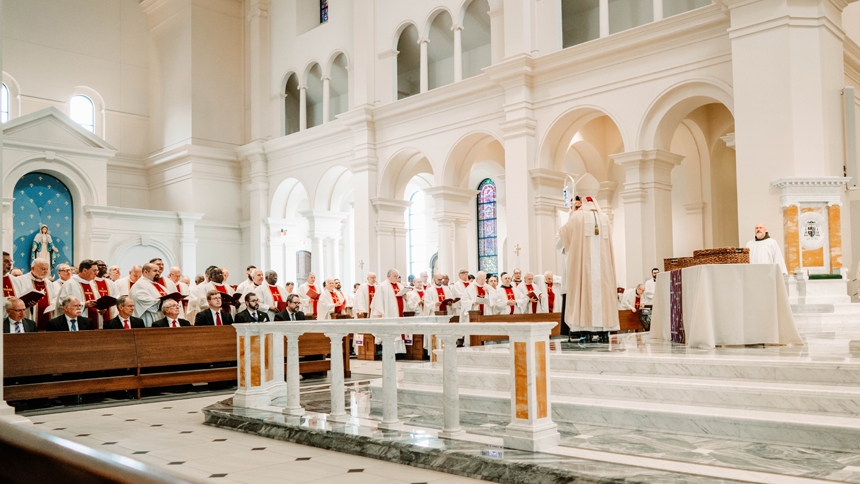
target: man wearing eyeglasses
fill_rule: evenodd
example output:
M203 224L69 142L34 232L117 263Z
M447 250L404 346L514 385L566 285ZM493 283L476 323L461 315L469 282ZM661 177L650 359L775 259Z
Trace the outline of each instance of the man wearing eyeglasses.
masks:
M213 326L233 325L233 320L229 312L222 310L222 303L221 292L213 289L206 293L207 308L196 314L194 326Z
M277 321L301 321L305 320L305 316L303 312L299 311L300 299L298 295L294 294L289 294L287 297L286 309L276 314L274 320Z
M16 297L6 298L5 307L7 315L3 322L3 333L28 333L37 331L35 322L25 318L26 306L22 300Z
M93 329L93 320L81 315L82 310L84 306L78 298L73 296L60 298L60 304L63 314L49 321L47 331L80 331Z
M72 270L69 265L64 263L57 266L58 279L53 282L55 293L59 294L60 290L66 281L70 279L72 275Z

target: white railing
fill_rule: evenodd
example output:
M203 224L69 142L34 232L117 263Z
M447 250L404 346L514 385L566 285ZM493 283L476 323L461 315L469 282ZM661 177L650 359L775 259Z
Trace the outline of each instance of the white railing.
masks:
M549 334L557 323L471 323L449 324L449 317L388 318L323 322L278 322L233 325L237 332L238 389L234 397L234 406L257 408L271 406L273 399L286 396L286 404L282 413L289 415L303 415L299 394L298 337L305 333L323 333L331 341L331 419L346 420L343 358L343 338L350 334L374 334L383 344L382 368L383 418L378 427L385 429L397 429L402 427L397 411L397 382L394 344L401 334L435 335L443 344L443 427L440 437L454 437L463 433L460 423L456 340L473 335L501 335L509 337L511 353L511 423L507 426L504 441L506 447L534 452L558 445L559 435L551 416L549 376ZM283 359L284 337L287 343L287 374L284 382Z

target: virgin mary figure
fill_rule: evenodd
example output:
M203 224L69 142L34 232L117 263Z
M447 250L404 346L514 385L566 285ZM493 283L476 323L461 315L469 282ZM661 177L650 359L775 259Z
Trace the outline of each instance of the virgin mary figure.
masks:
M53 245L53 241L48 228L46 225L42 224L40 227L40 232L34 237L31 250L32 259L42 259L48 261L50 265L51 271L53 271L59 253L59 249Z

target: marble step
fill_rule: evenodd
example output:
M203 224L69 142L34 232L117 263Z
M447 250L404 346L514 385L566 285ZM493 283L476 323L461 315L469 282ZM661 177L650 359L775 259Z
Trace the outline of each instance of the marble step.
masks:
M729 357L716 358L705 356L600 354L584 352L580 354L551 354L550 365L551 373L604 374L678 377L694 377L702 379L745 380L768 382L788 382L854 386L860 386L860 364L840 358L823 358L819 361L807 356L785 357L781 360L759 358ZM510 356L507 350L497 349L493 351L458 351L458 364L459 368L494 369L507 371L510 367Z
M550 374L551 395L601 399L605 398L636 401L648 406L653 402L745 409L771 409L786 412L797 412L835 415L860 416L860 387L792 383L733 380L722 380L632 375L588 374L558 373ZM475 390L503 391L510 387L510 372L505 370L475 369L460 368L458 379L460 388ZM404 368L403 384L442 386L442 369L427 366Z
M697 406L655 402L633 402L629 400L599 399L552 395L553 421L639 429L647 429L706 436L719 436L748 441L778 443L853 452L860 447L860 418L825 415L808 415L775 411ZM510 392L469 389L460 389L460 410L499 415L510 415ZM398 389L399 403L442 409L442 387L404 383ZM381 405L381 387L371 384L373 406Z

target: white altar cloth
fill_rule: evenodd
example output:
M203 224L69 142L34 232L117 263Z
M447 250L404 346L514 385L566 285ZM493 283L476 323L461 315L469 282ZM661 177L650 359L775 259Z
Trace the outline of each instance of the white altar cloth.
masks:
M758 264L697 265L681 270L681 306L685 343L691 347L710 348L720 345L776 344L803 344L795 324L783 277L777 265ZM658 274L653 304L652 319L650 333L652 338L672 341L672 311L670 294L671 272Z

